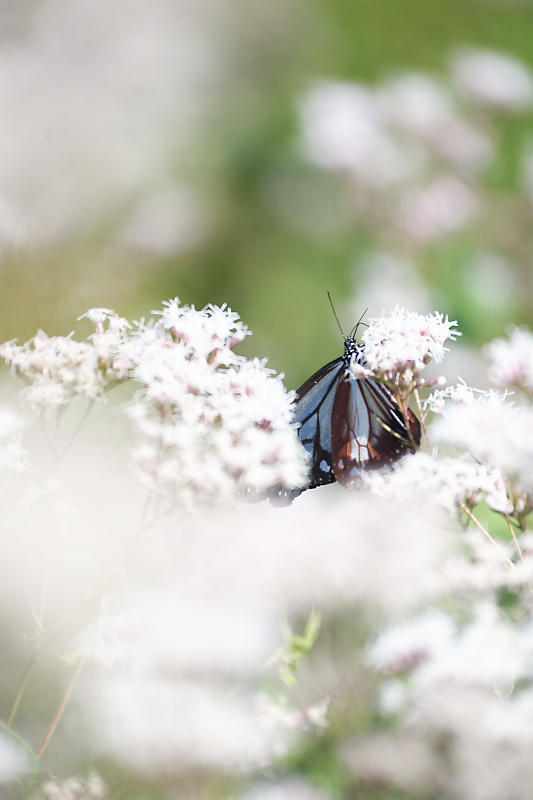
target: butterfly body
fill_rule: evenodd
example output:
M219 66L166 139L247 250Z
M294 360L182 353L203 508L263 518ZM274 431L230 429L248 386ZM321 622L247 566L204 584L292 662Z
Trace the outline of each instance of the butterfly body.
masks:
M362 484L363 473L392 463L418 447L420 440L420 423L409 409L405 420L393 392L372 377L355 377L349 368L353 362L365 368L364 347L348 336L344 342L344 354L324 366L315 373L297 390L295 403L294 420L298 427L298 437L311 457L309 489L337 481L347 488L359 488ZM281 504L289 502L305 489L281 491L274 502Z

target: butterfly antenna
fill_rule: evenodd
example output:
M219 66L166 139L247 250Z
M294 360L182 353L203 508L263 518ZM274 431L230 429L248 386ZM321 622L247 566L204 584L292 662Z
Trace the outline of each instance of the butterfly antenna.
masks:
M362 321L368 310L368 307L367 307L356 324L355 325L351 332L351 337L355 336L356 333L359 326L360 325L362 324L368 327L368 325L367 324L362 322Z
M343 338L344 339L346 338L343 331L334 307L330 292L328 291L327 290L327 294L332 311L340 331Z

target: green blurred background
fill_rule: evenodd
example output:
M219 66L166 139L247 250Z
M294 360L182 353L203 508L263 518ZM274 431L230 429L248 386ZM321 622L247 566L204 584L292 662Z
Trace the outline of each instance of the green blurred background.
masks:
M186 304L229 303L255 333L241 348L248 355L268 356L271 367L286 372L288 386L296 386L322 363L340 353L342 344L325 295L331 290L346 330L368 302L360 278L364 258L378 246L410 260L427 295L427 312L437 307L459 321L465 342L477 345L502 332L509 322L529 322L532 308L531 229L533 202L524 188L524 157L533 129L533 110L466 109L492 139L495 154L475 178L482 211L471 224L421 246L388 234L385 223L359 216L346 175L318 168L302 155L299 110L302 94L321 79L352 81L373 87L407 70L449 81L449 60L456 47L473 46L502 52L533 68L533 4L527 0L329 0L164 2L77 3L25 1L0 10L0 91L4 108L0 150L0 245L2 285L0 340L16 337L25 341L40 327L50 334L67 334L75 325L74 319L91 306L111 307L129 318L138 318L176 294ZM476 272L470 266L480 252L495 254L494 291L490 292L491 269ZM382 312L372 296L369 316ZM384 273L383 296L390 297Z

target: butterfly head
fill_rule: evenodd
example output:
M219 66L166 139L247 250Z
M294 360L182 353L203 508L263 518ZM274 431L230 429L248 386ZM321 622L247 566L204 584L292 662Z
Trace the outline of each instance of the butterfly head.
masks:
M347 365L355 354L356 363L365 364L363 345L357 343L355 339L351 336L345 338L344 343L344 354L343 359Z

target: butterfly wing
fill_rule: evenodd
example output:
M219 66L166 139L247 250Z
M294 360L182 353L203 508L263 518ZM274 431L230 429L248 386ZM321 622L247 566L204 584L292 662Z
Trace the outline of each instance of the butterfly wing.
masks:
M331 444L333 408L336 394L337 384L345 368L342 357L328 363L309 378L297 391L294 419L298 426L298 435L304 447L311 456L310 481L308 489L336 481L333 471Z
M362 484L361 475L363 471L379 468L395 461L414 450L411 440L417 447L420 441L420 425L414 414L409 410L407 424L393 394L383 385L370 378L353 378L346 371L338 382L334 397L331 420L331 460L334 478L347 488L357 488Z
M418 447L420 440L420 425L415 415L409 410L407 422L402 415L397 400L387 387L370 378L354 378L348 373L347 364L350 354L345 344L345 355L331 361L311 376L297 391L294 420L298 427L298 437L311 457L309 485L304 488L312 488L338 481L347 488L356 488L362 485L361 473L392 463L415 449L411 443ZM279 489L269 495L273 505L287 505L305 489ZM363 356L358 363L364 363Z

